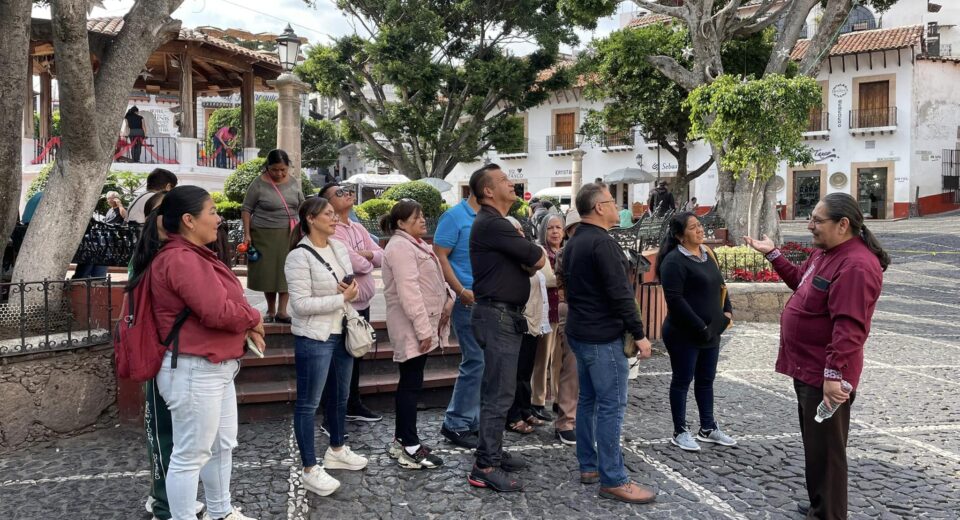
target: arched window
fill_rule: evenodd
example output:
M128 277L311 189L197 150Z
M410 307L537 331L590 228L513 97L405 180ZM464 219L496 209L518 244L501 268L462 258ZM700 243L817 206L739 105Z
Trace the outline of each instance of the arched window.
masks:
M876 29L877 25L875 16L869 9L863 6L857 5L852 10L846 22L841 29L841 34L852 32L862 31Z

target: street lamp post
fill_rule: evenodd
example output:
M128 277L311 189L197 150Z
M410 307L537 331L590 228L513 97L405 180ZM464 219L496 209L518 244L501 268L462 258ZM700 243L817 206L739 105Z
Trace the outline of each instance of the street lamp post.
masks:
M286 151L291 159L291 170L295 177L299 179L301 174L302 153L301 148L301 96L309 91L309 85L299 80L292 72L298 61L301 44L301 39L294 32L289 23L283 34L276 39L278 58L284 71L276 80L268 81L267 84L277 89L279 95L278 102L277 147Z

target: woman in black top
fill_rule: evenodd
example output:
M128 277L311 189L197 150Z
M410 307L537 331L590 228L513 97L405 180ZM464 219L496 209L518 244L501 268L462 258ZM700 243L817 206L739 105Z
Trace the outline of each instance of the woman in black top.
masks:
M145 136L144 122L144 118L140 116L138 107L134 106L127 111L124 117L126 121L129 130L128 134L128 138L132 144L131 151L131 160L135 163L139 163Z
M668 231L660 247L655 270L663 288L668 311L663 327L663 338L671 359L672 375L669 395L674 427L672 443L687 451L700 451L697 440L728 446L736 445L736 441L719 429L713 415L713 387L719 355L720 334L731 324L732 310L729 298L724 290L724 280L712 252L704 244L704 230L698 218L692 212L683 212L671 218ZM695 439L688 429L685 416L688 388L694 381L694 392L700 416L700 428Z

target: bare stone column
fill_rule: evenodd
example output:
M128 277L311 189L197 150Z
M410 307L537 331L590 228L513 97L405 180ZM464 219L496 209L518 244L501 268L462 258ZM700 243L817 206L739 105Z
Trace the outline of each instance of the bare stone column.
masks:
M583 156L587 153L581 149L577 149L572 152L573 159L572 164L572 174L571 189L572 191L571 206L575 207L576 196L582 185L582 170Z
M291 73L284 73L275 80L266 82L278 90L279 95L278 104L277 147L284 150L289 154L291 162L291 171L299 180L301 172L301 159L302 155L301 146L301 95L309 91L309 85L301 81Z

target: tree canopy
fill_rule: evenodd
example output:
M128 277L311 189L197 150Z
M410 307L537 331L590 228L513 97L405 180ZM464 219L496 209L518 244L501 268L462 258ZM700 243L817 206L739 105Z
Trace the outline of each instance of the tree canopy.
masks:
M713 82L695 89L683 106L691 112L691 136L705 139L717 146L725 146L725 152L720 159L721 167L734 173L734 178L746 173L753 179L764 181L773 176L779 163L784 160L791 164L808 164L813 162L810 148L804 144L802 134L808 125L810 110L821 104L822 89L816 80L805 76L790 78L775 73L756 80L742 81L733 75L722 75Z
M559 66L559 45L578 42L573 29L578 22L562 10L559 2L544 0L434 2L423 0L342 0L337 4L364 34L345 36L328 45L313 46L298 73L322 94L338 98L344 105L352 134L386 164L412 178L446 176L458 162L475 159L492 146L492 142L515 126L509 116L543 103L553 91L569 86L570 75ZM525 56L515 56L507 47L520 43L532 50Z

